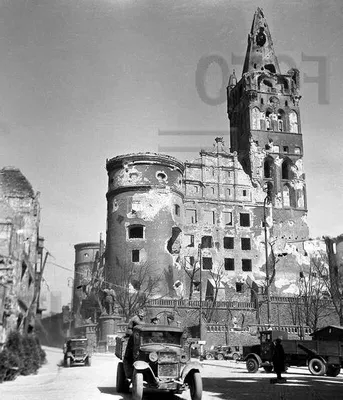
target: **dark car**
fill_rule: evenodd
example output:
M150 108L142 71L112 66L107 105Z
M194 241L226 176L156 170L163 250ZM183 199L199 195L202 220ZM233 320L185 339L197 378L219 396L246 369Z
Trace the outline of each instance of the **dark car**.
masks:
M64 357L64 366L69 367L73 365L82 365L91 366L91 352L89 348L88 339L83 337L81 338L71 338L67 339L63 347Z
M132 336L129 340L124 338L117 338L116 345L116 356L123 360L118 363L117 372L117 392L128 392L130 384L132 383L132 396L134 400L141 400L143 396L143 388L151 388L169 391L173 393L180 393L190 388L191 400L201 400L202 396L202 381L200 373L201 366L199 362L190 360L190 345L184 338L183 329L176 327L160 325L138 325L134 327ZM128 360L133 360L129 364Z
M241 359L242 355L240 351L240 347L238 346L215 346L212 350L208 350L205 352L205 356L207 360L214 360L212 359L221 360L233 360L237 361Z

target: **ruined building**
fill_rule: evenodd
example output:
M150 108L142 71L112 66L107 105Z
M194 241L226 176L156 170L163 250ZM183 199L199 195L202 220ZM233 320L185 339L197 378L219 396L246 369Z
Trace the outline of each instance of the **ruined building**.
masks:
M202 299L235 300L250 298L251 290L255 293L263 292L268 277L271 284L271 293L281 296L293 296L296 292L300 269L305 257L304 242L308 239L306 187L303 165L303 145L299 101L299 71L294 69L281 73L268 26L262 11L257 9L248 38L248 45L241 78L231 75L227 91L228 116L230 123L230 148L220 138L216 138L213 151L201 151L199 159L184 163L170 156L150 153L121 155L108 160L106 166L108 174L107 210L106 281L135 290L141 289L141 270L148 267L150 276L158 276L160 281L152 297L197 298L202 291Z
M7 167L0 170L0 344L4 342L7 334L10 330L18 327L23 329L34 323L33 321L38 305L37 293L39 280L39 271L37 272L40 251L39 231L40 211L38 198L39 194L34 193L31 185L19 169L12 167Z

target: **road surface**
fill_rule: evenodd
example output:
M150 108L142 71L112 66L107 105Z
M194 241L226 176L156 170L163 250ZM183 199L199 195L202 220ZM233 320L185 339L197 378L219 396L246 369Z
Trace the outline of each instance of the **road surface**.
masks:
M213 400L217 399L234 400L336 400L343 399L343 372L336 378L311 376L306 368L290 368L286 375L287 384L271 384L270 379L275 374L267 374L262 370L255 374L248 373L245 368L245 364L232 361L204 361L202 371L204 391L202 400ZM113 354L94 354L91 367L77 367L65 368L61 367L62 351L58 349L46 348L48 363L42 367L37 375L24 377L20 376L15 381L0 383L0 400L7 400L131 400L131 394L123 395L116 393L115 385L116 369L118 360ZM189 392L177 396L173 396L156 391L145 393L144 400L160 400L163 395L164 400L190 399Z

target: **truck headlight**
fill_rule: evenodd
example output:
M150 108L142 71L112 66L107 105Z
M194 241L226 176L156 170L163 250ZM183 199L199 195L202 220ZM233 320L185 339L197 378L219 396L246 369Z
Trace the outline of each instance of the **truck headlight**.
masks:
M158 360L158 356L156 352L151 352L149 355L149 360L152 362L156 362Z

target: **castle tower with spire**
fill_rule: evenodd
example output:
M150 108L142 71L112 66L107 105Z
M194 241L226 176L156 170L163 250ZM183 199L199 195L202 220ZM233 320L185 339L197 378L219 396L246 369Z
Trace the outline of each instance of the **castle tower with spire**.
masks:
M291 69L285 74L281 73L268 25L262 10L258 8L254 16L251 30L248 36L248 44L241 78L238 82L234 72L231 76L228 85L228 114L230 121L230 142L232 152L237 152L238 158L244 170L249 175L255 190L263 189L270 195L274 212L273 234L292 241L301 240L308 237L308 229L306 221L307 212L305 175L303 169L303 145L299 103L300 97L299 70Z

